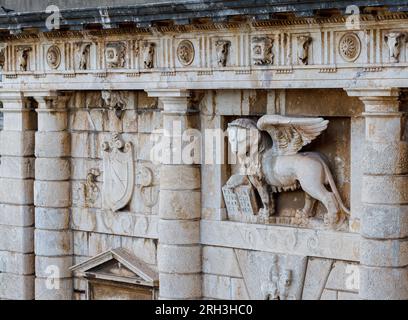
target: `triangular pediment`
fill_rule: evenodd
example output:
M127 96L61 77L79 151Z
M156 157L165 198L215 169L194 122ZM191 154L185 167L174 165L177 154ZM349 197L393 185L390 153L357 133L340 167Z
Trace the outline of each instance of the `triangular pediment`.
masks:
M118 248L116 249L109 250L70 268L78 277L108 280L113 281L140 284L152 286L158 286L158 273L149 266L123 248Z

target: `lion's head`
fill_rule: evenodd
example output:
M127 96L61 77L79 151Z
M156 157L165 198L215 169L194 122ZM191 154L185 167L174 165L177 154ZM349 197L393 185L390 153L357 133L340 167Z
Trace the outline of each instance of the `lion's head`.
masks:
M236 120L235 120L228 124L228 130L227 128L229 142L231 147L231 151L237 155L241 159L250 156L250 152L258 155L262 155L264 151L271 147L272 143L271 139L267 133L259 130L256 121L246 118L241 118Z

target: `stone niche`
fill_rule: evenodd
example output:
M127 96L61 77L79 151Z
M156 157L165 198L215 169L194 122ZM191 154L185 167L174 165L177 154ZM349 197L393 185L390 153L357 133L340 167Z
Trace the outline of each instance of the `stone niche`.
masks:
M157 272L153 270L123 248L119 248L104 252L84 262L72 267L71 269L77 277L83 278L86 282L86 300L155 300L158 296L159 281Z

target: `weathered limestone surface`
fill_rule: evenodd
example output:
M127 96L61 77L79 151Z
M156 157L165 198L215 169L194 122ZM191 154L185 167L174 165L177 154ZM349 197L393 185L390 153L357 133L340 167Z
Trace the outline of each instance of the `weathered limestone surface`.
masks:
M67 129L67 115L66 102L68 97L54 95L45 93L34 97L38 104L37 114L38 118L38 130L36 134L35 156L36 154L34 193L34 199L36 220L35 241L35 267L36 272L35 289L35 297L42 300L51 299L72 299L72 280L69 268L72 263L73 245L72 233L67 223L60 223L61 213L66 214L71 204L70 189L70 168L69 161L65 158L70 156L70 138ZM49 218L41 219L45 215Z
M301 0L289 5L278 0L266 5L251 0L222 2L208 7L207 1L137 7L138 2L120 1L131 6L121 8L106 0L107 8L90 8L63 11L65 30L44 30L45 14L0 13L0 59L1 69L0 98L4 120L0 136L0 299L89 299L91 289L84 276L71 273L71 266L93 263L114 249L123 250L139 264L159 276L156 293L160 299L260 299L279 300L408 299L408 219L407 66L408 60L406 7L398 0L382 10L364 10L350 29L348 17L329 10L318 16L310 16L323 7L344 10L344 2L308 2L309 13ZM238 129L256 129L261 148L253 152L247 140L240 137ZM22 5L21 1L0 1L0 5L20 10L45 9L37 4ZM84 3L56 1L65 9ZM78 26L92 22L91 30L78 30ZM120 265L110 270L127 274ZM207 19L191 21L205 12ZM227 18L232 12L241 18ZM255 168L251 174L239 172ZM166 24L154 24L166 18ZM125 19L128 27L119 27Z
M20 94L5 94L1 92L0 99L3 104L4 125L0 135L0 152L1 156L0 173L0 290L0 299L34 299L34 230L33 226L34 222L33 194L34 160L34 114L26 99Z
M408 252L406 246L405 226L406 214L404 208L407 201L407 185L408 177L405 165L401 166L407 159L406 151L407 143L404 139L404 127L403 114L400 110L399 90L393 89L385 89L381 90L372 89L368 90L354 90L349 92L350 95L359 97L365 105L365 139L368 145L364 150L364 157L372 161L364 161L362 185L362 200L364 207L361 218L360 263L360 298L365 299L408 299L407 289L408 285L407 276ZM389 150L388 157L378 156L373 157L373 150Z
M202 262L201 247L199 241L199 219L201 215L201 191L200 168L193 165L186 165L182 159L177 160L181 153L181 147L173 146L173 142L163 143L164 156L162 160L163 165L160 172L159 244L157 257L160 283L160 299L198 299L202 297L202 278L201 274ZM156 96L163 102L163 122L164 134L176 140L185 129L194 128L197 116L189 110L188 92L181 91L163 90L165 91L149 92L149 96ZM177 229L194 226L194 229L181 233L176 236L170 236L168 232L160 233L167 228L169 222ZM180 133L174 130L174 124L180 125Z

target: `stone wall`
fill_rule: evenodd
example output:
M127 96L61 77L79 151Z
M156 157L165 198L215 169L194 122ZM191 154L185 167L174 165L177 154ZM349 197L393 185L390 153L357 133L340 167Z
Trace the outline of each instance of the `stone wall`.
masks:
M265 300L269 292L268 288L271 282L270 275L274 263L274 259L278 259L278 265L283 270L292 270L292 278L286 299L307 300L349 300L358 299L357 281L354 274L358 265L354 262L290 255L275 255L271 253L210 246L204 246L203 251L203 294L206 299L244 300L249 299Z
M234 169L229 165L202 165L202 222L201 235L203 246L203 297L210 299L265 299L271 284L270 274L276 258L278 269L293 271L287 299L317 300L322 299L338 300L358 299L358 282L357 269L358 251L352 239L357 235L349 231L358 232L358 210L353 210L351 220L343 230L343 235L325 230L322 234L308 231L300 232L295 228L291 228L286 217L291 215L290 211L303 206L304 193L300 191L282 193L276 196L277 204L276 215L283 217L278 224L287 225L279 230L263 225L231 222L226 210L224 200L220 190ZM307 149L321 152L327 156L341 194L346 204L357 208L359 201L358 191L350 198L350 189L351 175L357 185L359 180L359 148L354 145L363 135L355 115L361 113L362 105L357 99L347 97L341 90L219 90L206 92L201 101L202 131L206 128L219 128L224 131L232 120L241 117L258 118L266 113L298 116L313 115L320 115L331 121L326 132ZM317 211L324 212L325 208L318 206ZM322 229L317 223L313 228Z
M159 168L150 162L151 133L161 127L162 117L156 99L150 98L143 92L132 92L128 98L128 103L121 119L116 116L114 110L109 110L104 106L99 92L78 92L72 98L69 104L69 129L71 133L72 167L72 211L71 224L73 232L74 248L74 265L105 251L121 247L127 249L144 262L156 268L157 262L156 256L157 242L158 184ZM101 144L105 141L110 141L111 134L116 132L122 133L122 137L126 142L131 141L134 147L134 162L136 170L135 187L132 198L127 206L116 212L102 209L103 167ZM151 186L142 187L142 177L140 171L146 167L154 174ZM75 279L74 286L76 298L84 298L85 285L82 280ZM91 175L95 173L95 186L87 184Z

